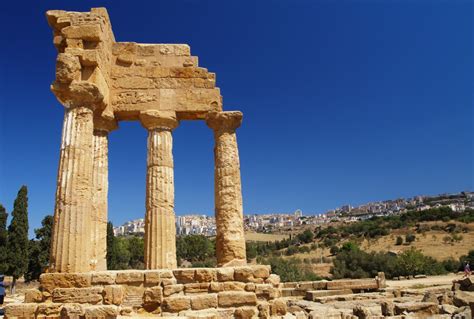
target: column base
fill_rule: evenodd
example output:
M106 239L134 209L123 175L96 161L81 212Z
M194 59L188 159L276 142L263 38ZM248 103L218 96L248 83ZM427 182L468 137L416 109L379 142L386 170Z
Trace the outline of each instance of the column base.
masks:
M135 317L155 315L194 316L209 318L249 318L254 317L269 318L274 304L279 309L281 293L279 276L270 273L270 266L260 265L238 267L206 268L186 268L170 270L137 270L90 272L86 273L48 273L40 275L40 288L26 291L24 304L10 304L5 307L7 318L27 317L70 318L115 318L121 316L130 316Z
M234 259L230 261L221 265L218 266L222 267L229 267L246 266L247 264L247 260L245 259Z

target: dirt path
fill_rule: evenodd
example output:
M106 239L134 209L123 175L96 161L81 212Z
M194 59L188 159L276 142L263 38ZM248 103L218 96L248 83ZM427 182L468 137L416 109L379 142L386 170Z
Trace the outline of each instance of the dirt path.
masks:
M414 286L432 286L451 285L454 279L462 279L462 274L461 273L457 274L451 274L439 276L429 276L426 278L420 278L408 280L386 280L388 287L399 288L403 287L410 288Z

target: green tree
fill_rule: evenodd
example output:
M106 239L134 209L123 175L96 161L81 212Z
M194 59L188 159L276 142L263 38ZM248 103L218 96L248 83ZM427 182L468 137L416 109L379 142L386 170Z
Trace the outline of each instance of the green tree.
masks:
M39 279L40 274L45 271L49 264L50 249L53 224L53 216L47 215L42 221L42 227L35 230L36 240L30 240L29 249L29 260L27 273L25 275L25 279L28 281Z
M128 248L130 256L129 265L130 269L144 269L144 241L143 237L134 236L130 236L129 238L128 236Z
M305 231L297 235L298 238L301 242L308 243L312 242L314 237L314 233L311 230L307 229Z
M22 186L19 191L17 197L14 202L14 207L12 213L12 219L8 229L8 247L9 268L7 274L13 277L11 289L12 294L15 288L16 280L25 274L28 268L28 248L29 244L28 235L28 207L27 188L26 186Z
M119 270L130 269L130 252L129 248L128 241L125 237L116 237L113 243L112 247L112 251L111 270Z
M8 269L7 247L7 243L8 235L6 224L8 215L3 205L0 204L0 274L4 274Z
M106 237L107 251L106 257L107 263L107 269L113 269L112 267L112 263L115 258L113 248L115 238L113 230L113 226L112 222L108 222L107 225L107 233Z
M181 236L177 237L176 245L177 249L177 255L178 259L182 260L186 260L192 262L202 262L208 259L215 258L215 242L202 235L189 235L187 236Z

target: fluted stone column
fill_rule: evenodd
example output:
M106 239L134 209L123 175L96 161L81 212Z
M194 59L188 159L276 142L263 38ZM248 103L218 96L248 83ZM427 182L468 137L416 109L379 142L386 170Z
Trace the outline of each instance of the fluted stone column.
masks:
M50 265L50 272L85 272L91 270L90 251L92 192L93 146L93 110L86 107L75 107L66 110L64 119L58 172L56 196Z
M176 252L176 232L174 206L174 170L172 150L172 130L177 127L178 123L174 112L160 111L149 111L140 113L140 119L143 125L148 131L147 181L146 188L145 245L145 251L144 256L146 269L171 269L177 267Z
M91 262L92 270L102 271L107 269L107 263L106 259L107 249L107 242L108 202L108 133L117 128L117 123L113 120L106 120L97 116L94 120L93 145L93 152L94 156L93 167L93 190L92 199L91 222Z
M235 130L241 125L242 117L242 112L213 112L208 114L206 121L208 126L214 130L215 144L214 152L215 160L215 208L217 235L216 238L216 246L217 262L218 266L234 266L246 264L246 253L245 238L243 222L243 214L241 185L240 166L237 142Z

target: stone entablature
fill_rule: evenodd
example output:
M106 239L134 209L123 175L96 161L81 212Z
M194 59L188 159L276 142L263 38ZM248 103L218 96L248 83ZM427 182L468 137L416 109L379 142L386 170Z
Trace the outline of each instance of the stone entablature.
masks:
M54 43L58 51L56 63L56 78L51 87L58 100L65 106L65 112L58 174L50 264L48 271L66 273L106 270L106 237L108 182L108 134L118 127L120 120L138 120L148 132L145 233L145 265L147 269L177 268L175 236L173 139L172 132L182 120L205 120L214 131L215 143L215 202L218 266L237 266L246 264L245 239L243 225L241 179L236 131L242 120L242 112L223 112L221 92L215 85L215 75L198 66L198 58L191 56L188 44L142 44L131 42L116 42L106 8L94 8L89 12L71 12L51 9L46 15L54 35Z
M286 303L280 299L279 277L270 273L270 267L259 265L255 266L211 268L191 268L168 270L134 270L79 273L51 273L40 275L40 288L27 291L24 304L11 304L6 306L7 318L25 317L30 318L39 317L58 318L114 318L120 315L133 317L152 315L196 317L207 313L207 318L268 318L272 315L284 315L286 311Z
M105 8L92 8L90 12L71 12L59 10L51 10L47 12L48 22L54 32L54 43L58 51L56 80L51 87L63 105L70 106L81 104L87 96L87 101L93 101L101 115L106 118L114 118L118 120L138 120L140 112L150 110L175 111L179 119L204 119L208 111L222 111L222 98L216 84L216 75L198 66L198 58L191 55L189 46L184 44L143 44L132 42L115 42L109 17Z

